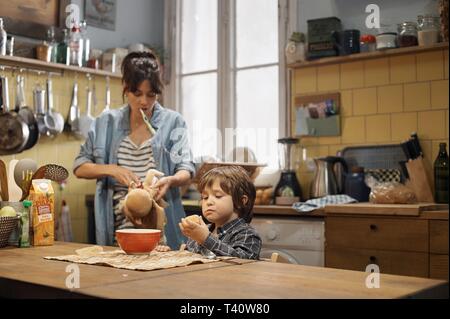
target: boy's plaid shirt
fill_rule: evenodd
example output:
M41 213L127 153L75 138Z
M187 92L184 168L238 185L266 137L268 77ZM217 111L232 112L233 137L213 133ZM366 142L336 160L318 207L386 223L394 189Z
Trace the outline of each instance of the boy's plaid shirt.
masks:
M195 241L189 238L187 244L187 249L192 252L207 255L210 251L219 256L231 256L243 259L259 259L262 241L255 229L248 224L242 218L238 218L217 229L218 238L210 233L203 245L200 245ZM212 225L209 225L210 229Z

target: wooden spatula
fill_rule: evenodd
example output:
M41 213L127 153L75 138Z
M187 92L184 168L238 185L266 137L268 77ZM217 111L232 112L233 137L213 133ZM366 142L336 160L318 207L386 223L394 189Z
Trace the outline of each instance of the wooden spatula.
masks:
M5 163L1 160L0 161L0 181L1 193L0 193L2 201L9 201L9 194L8 185L7 172Z

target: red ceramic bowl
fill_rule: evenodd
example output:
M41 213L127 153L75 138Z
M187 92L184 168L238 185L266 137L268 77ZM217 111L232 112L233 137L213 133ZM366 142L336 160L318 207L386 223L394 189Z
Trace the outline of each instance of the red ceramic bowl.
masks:
M161 231L156 229L124 229L116 231L116 237L120 247L123 250L128 254L141 254L150 253L157 245L160 239L161 235Z

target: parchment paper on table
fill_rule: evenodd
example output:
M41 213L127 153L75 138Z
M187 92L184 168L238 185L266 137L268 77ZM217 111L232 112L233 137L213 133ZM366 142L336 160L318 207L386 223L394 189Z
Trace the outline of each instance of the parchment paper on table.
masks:
M161 252L153 251L149 254L133 255L127 255L123 250L104 251L101 246L92 246L76 250L76 255L52 256L44 257L45 259L71 262L83 264L100 265L123 269L147 271L151 270L171 268L185 266L198 263L208 263L230 259L235 257L219 257L216 259L210 259L204 256L187 251L188 250Z

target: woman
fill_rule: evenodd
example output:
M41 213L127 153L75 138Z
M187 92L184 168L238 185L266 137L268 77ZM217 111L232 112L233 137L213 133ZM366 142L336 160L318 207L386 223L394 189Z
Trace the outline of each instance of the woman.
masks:
M164 232L169 246L173 249L178 249L184 238L179 229L178 224L185 215L178 186L188 185L195 171L185 122L179 113L163 108L158 102L158 97L162 92L163 87L158 60L152 52L132 52L126 56L122 64L123 97L127 96L128 104L118 109L104 112L96 120L74 163L74 173L78 178L97 179L95 199L96 242L101 245L114 245L115 230L123 228L133 228L133 224L125 216L119 204L126 194L129 186L138 185L143 181L148 170L154 168L165 174L156 185L159 189L156 200L164 197L168 204L165 210L167 221ZM144 121L142 110L148 119L152 128L148 127Z

